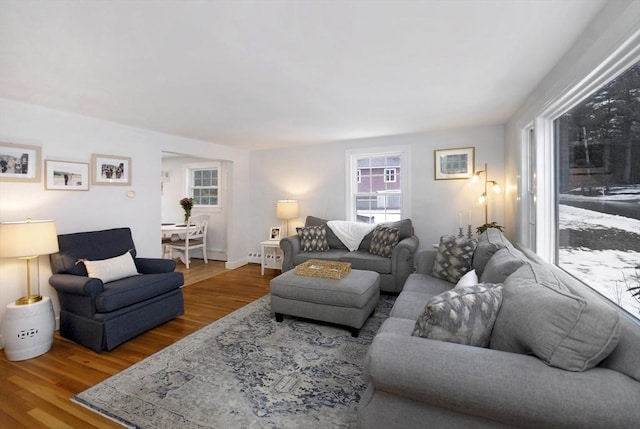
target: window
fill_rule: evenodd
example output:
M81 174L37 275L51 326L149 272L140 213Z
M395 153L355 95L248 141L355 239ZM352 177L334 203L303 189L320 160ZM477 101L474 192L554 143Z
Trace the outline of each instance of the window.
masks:
M347 155L348 160L347 165L348 185L347 196L347 219L368 223L376 223L392 221L396 221L408 216L408 205L402 195L407 195L408 183L408 177L406 163L408 147L393 150L377 152L369 151L362 152L350 151Z
M385 182L390 182L388 183L396 182L396 168L386 168L384 171L384 178Z
M188 168L189 182L189 194L193 196L195 206L202 206L215 207L219 206L219 166L208 166L206 167L196 167Z
M640 295L634 295L640 285L640 177L640 62L635 64L555 119L553 125L555 157L556 219L556 260L558 265L640 320Z

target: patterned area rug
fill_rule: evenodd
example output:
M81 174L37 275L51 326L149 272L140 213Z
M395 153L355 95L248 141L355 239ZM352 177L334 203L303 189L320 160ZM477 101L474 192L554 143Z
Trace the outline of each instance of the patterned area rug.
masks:
M388 316L395 298L383 295L376 311L361 330L359 338L353 338L346 328L288 317L278 324L270 310L270 296L267 295L192 334L97 385L77 395L73 400L126 426L136 428L277 428L356 427L358 402L366 387L363 380L363 362L367 349L380 325Z

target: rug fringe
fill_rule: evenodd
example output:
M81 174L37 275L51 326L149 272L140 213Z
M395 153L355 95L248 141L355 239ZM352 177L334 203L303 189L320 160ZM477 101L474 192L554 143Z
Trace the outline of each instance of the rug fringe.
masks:
M95 407L81 399L76 396L70 398L71 401L88 409L93 412L97 413L106 418L128 429L139 429L139 427L125 420L106 411L99 408Z

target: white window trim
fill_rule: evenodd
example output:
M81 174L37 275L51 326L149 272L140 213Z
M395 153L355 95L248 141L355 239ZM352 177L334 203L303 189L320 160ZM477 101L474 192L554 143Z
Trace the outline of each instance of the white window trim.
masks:
M217 187L218 191L218 205L194 205L194 208L204 211L221 211L222 207L221 203L223 190L222 181L223 177L221 167L222 166L221 162L214 161L212 162L185 164L185 174L186 194L191 196L192 181L193 177L192 172L193 170L212 169L217 169L218 173L218 183Z
M402 219L411 218L411 176L410 172L411 152L410 145L375 147L368 148L347 150L345 154L346 175L345 204L345 220L356 221L355 214L354 200L352 197L353 191L356 187L357 183L352 171L357 171L357 158L363 156L383 156L388 155L401 154L400 168L404 179L401 181L400 190L402 197L401 213L400 214Z
M536 253L547 262L557 264L557 238L556 234L558 221L555 213L557 198L555 186L555 165L554 128L553 121L640 60L640 30L638 30L596 68L573 86L548 103L535 119L536 156L537 172L537 189L538 195L536 215L537 220L536 239Z
M384 182L387 183L395 183L396 181L397 168L385 168L384 171ZM392 180L388 180L388 176L392 176Z

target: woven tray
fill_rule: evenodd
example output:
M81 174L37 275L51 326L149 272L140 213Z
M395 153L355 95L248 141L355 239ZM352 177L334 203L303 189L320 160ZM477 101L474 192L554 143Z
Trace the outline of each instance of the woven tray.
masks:
M341 279L351 272L351 265L350 263L331 261L319 260L311 259L295 267L295 273L299 275L333 279Z

